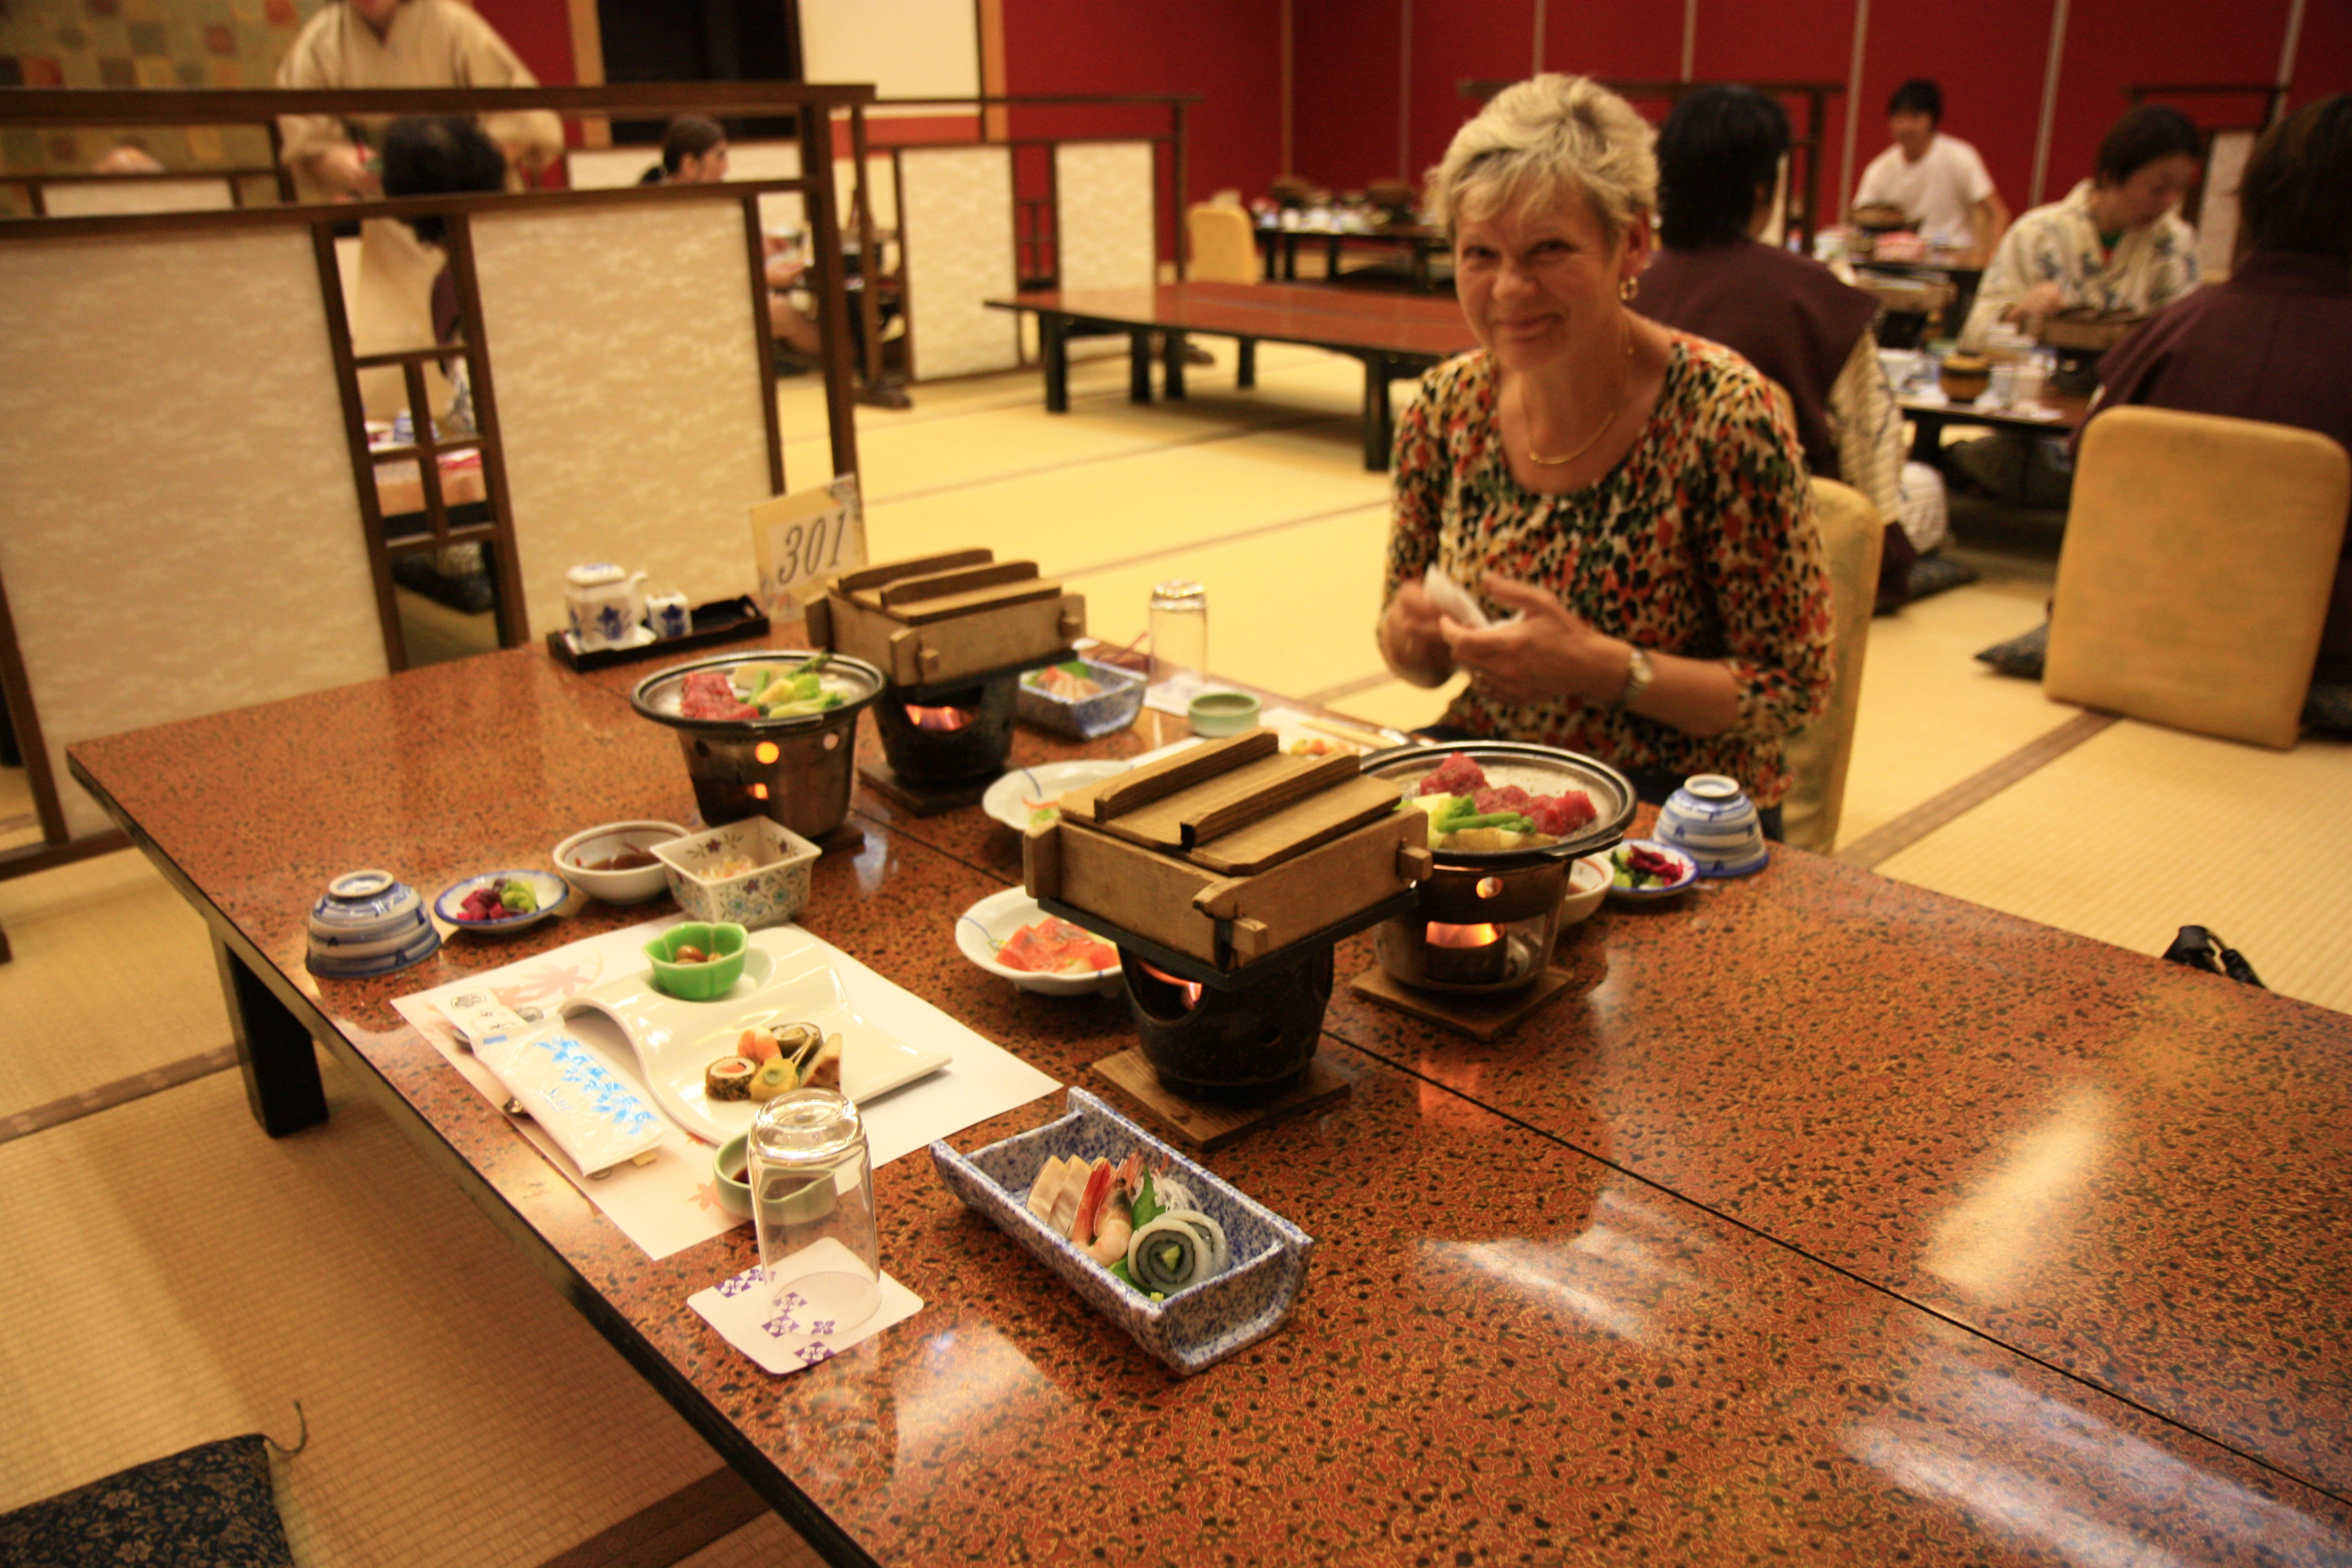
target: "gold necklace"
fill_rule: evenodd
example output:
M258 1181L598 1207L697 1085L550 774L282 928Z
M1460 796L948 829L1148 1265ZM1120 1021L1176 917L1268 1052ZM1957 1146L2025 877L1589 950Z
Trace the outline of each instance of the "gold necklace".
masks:
M1546 457L1533 448L1531 430L1528 436L1527 454L1529 460L1540 466L1561 466L1571 463L1587 453L1613 426L1622 411L1631 385L1630 363L1633 356L1633 346L1629 321L1621 309L1621 325L1624 335L1626 368L1621 373L1621 381L1616 399L1605 419L1588 440L1569 454L1559 457Z

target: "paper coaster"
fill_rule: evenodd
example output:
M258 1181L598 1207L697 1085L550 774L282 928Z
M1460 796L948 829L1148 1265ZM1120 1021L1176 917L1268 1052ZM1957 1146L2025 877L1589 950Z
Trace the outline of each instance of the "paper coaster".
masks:
M804 1292L788 1283L781 1294L771 1294L758 1264L688 1298L688 1304L734 1346L772 1373L789 1373L817 1363L916 1314L925 1303L886 1271L879 1276L879 1305L864 1321L842 1329L823 1314L822 1291L813 1285ZM830 1246L847 1258L847 1249L829 1239L811 1251Z

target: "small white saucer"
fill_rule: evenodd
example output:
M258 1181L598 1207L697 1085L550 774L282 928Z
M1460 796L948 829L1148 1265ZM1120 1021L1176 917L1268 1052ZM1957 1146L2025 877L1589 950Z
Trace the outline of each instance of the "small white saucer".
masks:
M1029 802L1051 800L1068 791L1125 773L1133 765L1129 761L1077 761L1038 764L1008 772L989 786L981 802L984 814L1018 832L1026 832L1031 810Z

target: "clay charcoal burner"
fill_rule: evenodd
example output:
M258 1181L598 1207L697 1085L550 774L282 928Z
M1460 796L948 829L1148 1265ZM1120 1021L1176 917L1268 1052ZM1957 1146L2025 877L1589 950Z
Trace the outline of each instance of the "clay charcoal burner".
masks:
M1181 752L1161 762L1063 795L1056 817L1031 827L1024 840L1024 883L1042 907L1117 944L1141 1055L1166 1090L1195 1100L1269 1099L1297 1083L1311 1065L1334 979L1334 948L1341 938L1416 908L1413 881L1431 868L1423 826L1397 810L1396 786L1359 776L1354 757L1310 758L1281 754L1274 732L1262 729Z
M889 682L874 707L887 768L862 768L866 781L897 804L921 815L970 804L1005 767L1012 746L1021 673L1070 657L1070 642L1085 629L1084 599L1041 577L1034 562L996 561L985 548L872 565L831 580L824 595L806 606L810 640L876 665Z
M1279 1092L1299 1080L1316 1053L1333 982L1335 943L1300 944L1278 962L1262 962L1241 973L1232 989L1213 989L1160 969L1139 952L1122 947L1120 954L1129 1001L1141 1051L1163 1086L1177 1093L1202 1099L1249 1098Z
M898 780L909 787L936 787L992 778L1003 772L1013 742L1019 670L1010 668L951 689L886 687L873 709L886 759Z

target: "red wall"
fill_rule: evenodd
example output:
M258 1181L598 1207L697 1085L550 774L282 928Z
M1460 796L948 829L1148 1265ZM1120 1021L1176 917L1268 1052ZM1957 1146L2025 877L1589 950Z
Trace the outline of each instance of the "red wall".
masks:
M1335 190L1360 189L1370 180L1403 177L1398 166L1398 120L1402 52L1402 0L1292 0L1294 21L1294 168L1290 171ZM1246 192L1262 195L1263 183Z
M1223 187L1259 193L1276 171L1280 117L1280 24L1278 9L1262 0L1190 0L1179 6L1144 0L1003 0L1007 94L1190 93L1202 100L1188 108L1188 202ZM1022 110L1012 121L1015 135L1137 134L1160 129L1164 112L1108 110Z
M1294 0L1294 170L1281 169L1281 0L1003 0L1007 89L1013 93L1200 93L1189 117L1189 201L1229 186L1256 196L1277 174L1298 173L1339 191L1383 178L1420 179L1475 105L1457 91L1462 79L1515 79L1528 73L1537 5L1544 6L1543 68L1622 79L1672 79L1680 75L1685 7L1666 0ZM1948 129L1978 147L2013 212L2027 205L2054 0L1953 0L1945 5L1873 5L1864 66L1854 173L1885 144L1884 104L1895 84L1913 74L1936 77L1946 93ZM2134 80L2269 80L2277 68L2291 0L2072 0L2043 199L2055 200L2090 170L2099 138L2126 106L2121 89ZM1694 75L1702 79L1845 81L1850 63L1855 0L1697 0ZM475 0L543 83L575 81L566 0ZM2352 2L2306 0L2290 103L2352 89ZM1155 117L1137 111L1027 111L1013 122L1016 134L1139 134L1156 129ZM1832 100L1823 156L1825 195L1832 194L1843 153L1844 103ZM2242 121L2246 100L2180 100L2206 122ZM1407 5L1411 7L1409 142L1399 163Z
M572 46L569 9L565 0L473 0L477 10L509 44L542 86L569 86L578 80Z

